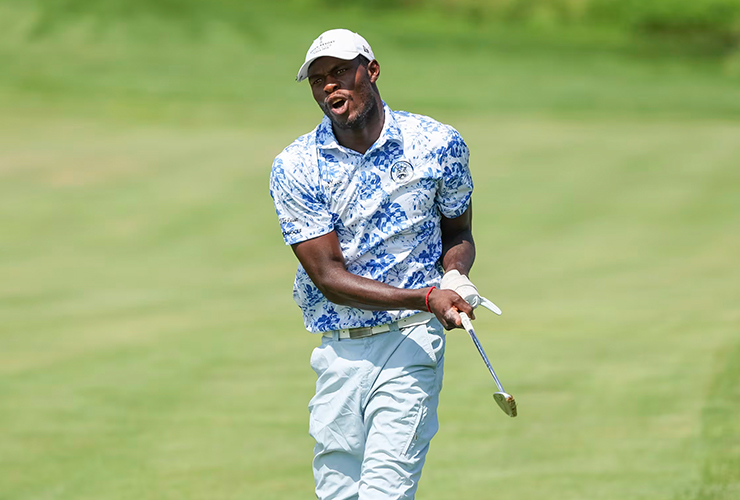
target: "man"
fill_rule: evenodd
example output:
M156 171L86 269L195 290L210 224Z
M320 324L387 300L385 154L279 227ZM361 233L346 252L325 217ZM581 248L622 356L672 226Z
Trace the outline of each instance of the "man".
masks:
M442 382L445 329L461 327L460 311L473 317L473 308L454 290L477 293L467 277L474 260L471 199L473 184L468 168L468 148L457 131L430 118L390 109L382 100L377 85L381 68L365 38L346 29L328 30L312 43L296 80L307 79L314 98L325 116L317 127L288 146L274 161L269 185L286 244L290 244L299 262L293 293L309 332L323 333L322 344L312 353L311 366L317 374L316 393L309 405L310 414L309 431L316 441L313 466L318 499L413 499L431 438L437 432L437 404Z

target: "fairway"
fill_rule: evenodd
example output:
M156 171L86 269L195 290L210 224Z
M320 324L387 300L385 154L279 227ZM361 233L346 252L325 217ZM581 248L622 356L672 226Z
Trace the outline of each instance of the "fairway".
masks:
M16 62L0 83L0 281L0 500L313 499L307 404L316 378L307 361L319 338L306 333L290 293L297 260L283 243L267 185L272 157L321 118L306 89L291 82L308 38L325 27L316 22L288 41L235 43L225 31L192 52L174 41L142 62L146 41L136 40L106 59L93 50L85 57L74 32L28 43L6 32L0 58ZM475 54L437 47L434 68L412 57L419 49L384 37L375 52L388 59L379 89L390 107L431 115L456 127L469 144L474 182L474 233L479 254L470 278L505 312L500 318L481 310L474 325L498 375L518 403L519 418L505 418L491 397L495 387L469 337L461 330L449 332L438 436L433 441L417 497L422 500L512 498L523 500L728 500L740 498L740 305L740 120L739 81L684 61L649 62L606 54L596 67L592 52L559 67L543 52L511 54L494 46ZM457 91L435 76L445 63L463 77ZM260 70L246 64L212 81L208 75L253 54ZM165 72L156 62L182 61L181 73ZM278 83L248 81L267 68ZM96 51L119 46L104 36ZM534 73L563 84L546 88ZM74 95L75 78L90 84ZM52 64L62 54L72 69Z

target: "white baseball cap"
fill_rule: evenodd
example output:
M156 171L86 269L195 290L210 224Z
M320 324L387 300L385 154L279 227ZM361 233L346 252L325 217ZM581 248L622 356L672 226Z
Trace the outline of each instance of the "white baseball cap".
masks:
M332 29L321 34L318 38L314 40L306 55L305 61L301 67L297 75L296 80L300 82L308 77L308 69L312 62L321 57L327 56L347 60L351 60L361 55L372 61L375 57L370 46L366 40L358 34L346 29Z

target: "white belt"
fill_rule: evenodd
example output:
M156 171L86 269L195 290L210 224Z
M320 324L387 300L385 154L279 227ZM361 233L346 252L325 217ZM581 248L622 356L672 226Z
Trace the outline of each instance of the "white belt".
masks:
M401 329L426 323L434 317L433 313L425 312L421 312L409 317L391 323L370 327L348 328L323 332L323 336L332 337L337 334L339 339L343 340L348 339L356 339L368 337L390 331L395 326Z

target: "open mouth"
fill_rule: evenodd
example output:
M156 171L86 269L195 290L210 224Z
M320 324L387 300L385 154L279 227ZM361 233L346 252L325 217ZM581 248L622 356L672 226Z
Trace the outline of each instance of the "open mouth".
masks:
M347 111L348 105L348 100L343 98L336 98L329 103L331 109L333 113L339 115L343 114Z

